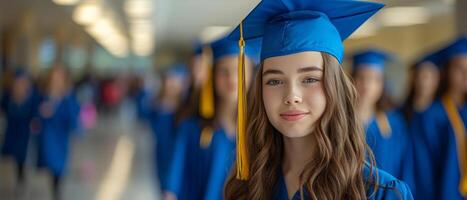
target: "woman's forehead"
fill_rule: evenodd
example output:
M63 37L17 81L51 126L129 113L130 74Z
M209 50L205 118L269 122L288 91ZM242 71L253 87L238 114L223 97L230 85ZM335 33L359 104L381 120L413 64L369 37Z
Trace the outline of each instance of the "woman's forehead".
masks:
M263 66L263 71L266 69L271 69L287 71L288 70L294 70L298 68L309 67L315 67L323 70L324 63L323 58L320 52L308 51L310 52L304 52L292 54L287 55L268 58L264 60Z

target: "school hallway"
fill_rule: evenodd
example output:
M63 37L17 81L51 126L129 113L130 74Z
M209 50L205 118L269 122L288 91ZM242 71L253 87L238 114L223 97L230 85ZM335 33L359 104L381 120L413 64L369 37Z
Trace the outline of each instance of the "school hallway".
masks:
M135 121L136 118L130 109L123 108L120 112L100 114L95 128L74 137L68 170L64 181L62 194L63 200L102 199L131 199L135 200L160 199L158 188L154 180L152 157L152 139L148 128ZM33 152L28 154L28 161L26 172L26 184L15 188L15 168L11 162L4 159L0 161L0 196L1 200L33 200L52 200L50 179L45 171L35 170Z

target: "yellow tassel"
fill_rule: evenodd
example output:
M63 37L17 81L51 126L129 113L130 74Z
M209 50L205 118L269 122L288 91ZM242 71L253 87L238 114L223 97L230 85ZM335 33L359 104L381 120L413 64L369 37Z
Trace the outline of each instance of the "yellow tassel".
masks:
M208 126L207 126L202 130L200 138L200 147L204 149L207 149L211 144L213 136L213 131L212 127Z
M200 101L199 110L201 117L205 118L206 119L211 119L214 115L215 110L214 107L214 94L213 89L212 72L211 67L212 55L212 51L209 47L205 47L204 49L203 47L203 63L203 67L207 68L208 75L201 89L200 94Z
M239 54L238 61L238 110L237 133L237 158L236 162L237 166L237 173L236 178L240 180L248 180L249 176L249 167L247 151L246 142L246 105L245 78L245 65L244 67L245 57L244 52L245 42L243 36L243 27L241 22L240 24Z
M387 115L383 112L378 112L376 115L376 121L378 128L380 131L380 132L384 138L390 138L391 136L392 130L388 120Z
M459 167L461 171L461 177L459 185L459 190L464 197L467 197L467 151L466 146L467 140L465 126L462 120L454 102L447 96L443 96L442 101L444 107L448 116L450 122L454 130L457 146L458 152Z

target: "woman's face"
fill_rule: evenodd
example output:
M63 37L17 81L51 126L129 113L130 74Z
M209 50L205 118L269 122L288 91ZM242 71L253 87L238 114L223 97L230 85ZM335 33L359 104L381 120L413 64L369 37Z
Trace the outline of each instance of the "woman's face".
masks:
M53 68L50 77L50 83L49 87L51 95L55 96L58 95L58 96L63 94L66 90L66 83L67 85L66 75L64 70L60 68Z
M269 120L274 127L286 137L295 138L306 136L313 132L317 122L324 112L326 105L326 99L323 87L323 78L324 62L321 53L317 52L304 52L300 53L270 58L264 60L262 74L262 93L265 109Z
M177 99L181 98L186 87L186 81L183 76L167 76L164 81L165 81L164 86L165 95L170 99Z
M421 63L419 67L416 71L414 77L414 88L415 94L417 97L424 98L433 98L438 87L439 81L439 71L438 69L433 63L429 62L423 62L425 63Z
M193 57L192 66L192 71L191 71L194 83L194 86L197 88L201 88L203 84L207 77L207 71L208 69L205 63L204 57L201 55L197 55Z
M463 94L467 93L467 54L462 54L464 55L460 55L453 58L450 64L450 69L449 67L448 73L449 89L454 92L465 93Z
M376 105L377 102L382 95L383 91L384 78L383 73L379 70L375 69L375 67L371 66L360 66L358 70L354 73L354 83L357 91L359 95L359 103L362 105Z
M216 67L214 77L215 75L214 81L216 93L220 100L229 102L233 103L237 101L238 75L238 56L226 56L219 59L216 63ZM247 89L251 80L252 67L252 63L246 58L245 69L245 74L246 79L245 81Z
M15 79L14 78L13 86L13 90L12 90L14 98L17 100L23 100L29 95L30 91L30 83L28 78L24 77L20 77Z

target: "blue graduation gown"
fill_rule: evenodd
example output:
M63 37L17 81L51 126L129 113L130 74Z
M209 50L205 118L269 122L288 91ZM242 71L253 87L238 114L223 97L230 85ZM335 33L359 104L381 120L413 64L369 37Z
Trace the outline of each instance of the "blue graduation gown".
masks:
M425 199L423 200L437 199L435 191L437 191L433 174L434 172L434 163L431 156L432 154L429 148L427 136L427 127L425 122L426 110L419 112L413 112L409 122L408 120L408 128L412 142L413 152L413 165L413 174L414 182L416 190L412 190L415 199Z
M208 180L207 188L204 199L207 200L218 200L222 199L225 182L235 161L236 153L236 147L235 138L230 138L223 129L219 129L215 132L212 144L213 146L213 157L211 171Z
M200 142L201 130L200 121L201 120L195 117L191 117L180 123L180 124L177 130L176 139L173 152L173 156L167 180L167 190L177 195L178 200L193 199L202 199L206 190L207 178L209 176L212 157L212 144L205 148L201 147Z
M461 177L458 159L457 146L455 134L441 100L436 100L427 112L426 115L427 136L428 144L433 161L433 176L435 184L434 187L438 192L436 199L452 199L454 200L459 199L464 199L459 190L459 182ZM465 127L467 120L466 107L464 104L464 107L459 109L459 112Z
M379 184L376 191L374 194L374 186L370 187L367 192L367 196L369 200L412 200L413 198L410 189L407 184L395 178L389 174L381 170L374 168L373 174L379 178L375 181ZM288 194L287 189L284 178L282 175L282 172L280 172L279 180L276 186L276 192L273 199L276 200L288 200ZM372 182L368 180L370 170L365 166L364 172L367 182ZM300 191L297 191L293 196L292 200L300 200ZM304 190L304 199L310 199L307 192Z
M3 142L2 151L1 151L3 155L11 156L15 159L17 163L24 164L26 159L27 152L30 135L30 123L36 112L37 105L37 101L33 92L22 102L18 103L14 102L12 99L6 98L3 100L6 124L5 137Z
M65 170L68 159L70 138L72 132L78 128L79 105L73 95L67 95L61 99L53 102L54 109L53 113L50 117L46 117L39 114L40 126L40 131L38 137L39 148L38 163L38 167L44 167L50 171L55 176L62 176ZM42 102L51 101L49 98L45 97Z
M155 145L154 152L157 170L157 174L160 184L162 190L166 190L166 181L172 155L173 147L175 139L174 114L173 112L166 111L162 108L153 108L148 117L148 120L150 124L155 141L154 143Z
M137 93L134 98L136 109L136 113L139 119L145 119L149 113L148 114L147 110L150 109L148 105L149 105L149 101L150 99L148 93L144 89L140 89Z
M407 128L402 116L396 109L385 113L391 129L389 136L384 136L378 127L375 116L366 126L366 140L373 152L375 157L377 167L402 180L410 185L414 190L413 169L413 153L410 135L407 132Z

